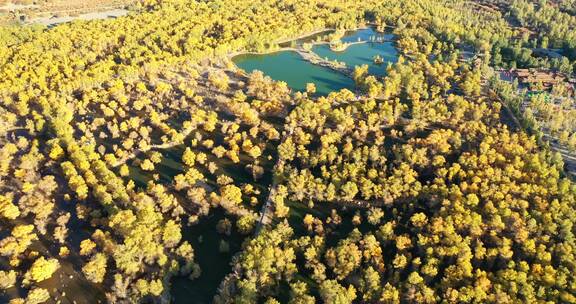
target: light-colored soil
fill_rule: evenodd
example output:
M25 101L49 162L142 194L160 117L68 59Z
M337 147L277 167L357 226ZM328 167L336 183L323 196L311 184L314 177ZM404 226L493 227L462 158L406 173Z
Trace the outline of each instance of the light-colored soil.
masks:
M135 0L92 0L88 1L82 0L39 0L22 2L17 0L0 1L0 11L5 13L0 15L0 23L20 22L38 24L53 25L78 19L84 20L101 19L126 15L125 8L135 2Z
M113 18L120 17L128 14L128 10L122 9L113 9L105 11L82 14L76 16L50 17L45 17L30 19L28 23L38 24L42 24L48 26L53 26L62 23L70 22L74 20L91 20Z
M39 6L32 4L18 4L12 3L8 2L10 3L1 4L0 6L0 10L9 11L15 11L25 9L34 8Z

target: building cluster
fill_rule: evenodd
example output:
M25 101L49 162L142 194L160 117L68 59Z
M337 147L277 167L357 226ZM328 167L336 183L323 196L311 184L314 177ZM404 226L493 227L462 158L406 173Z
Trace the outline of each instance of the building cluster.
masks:
M503 71L503 76L512 79L517 79L519 84L524 87L532 88L537 87L546 90L550 90L553 86L558 85L565 84L570 91L574 92L576 85L576 78L570 75L556 71L541 69L512 69Z

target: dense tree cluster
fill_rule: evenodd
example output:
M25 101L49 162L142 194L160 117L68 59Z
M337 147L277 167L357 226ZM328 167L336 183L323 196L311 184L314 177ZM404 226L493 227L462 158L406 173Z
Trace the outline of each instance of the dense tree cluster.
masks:
M496 96L482 96L482 67L458 63L450 54L450 48L432 44L427 54L448 54L440 61L417 55L427 52L417 39L400 38L401 49L410 57L389 68L383 81L367 75L365 67L357 68L354 76L357 83L368 95L359 99L351 92L343 91L313 100L302 97L288 117L285 127L286 136L278 148L280 164L276 169L276 178L287 192L285 198L297 205L333 208L329 213L311 211L290 229L283 223L248 244L237 263L237 281L228 280L223 283L218 300L223 303L263 300L273 303L285 298L282 286L291 286L289 302L351 303L356 302L409 303L527 301L574 302L573 228L576 187L562 174L562 162L556 154L540 150L535 139L523 133L510 132L500 121L501 104ZM251 256L267 238L275 238L278 250L297 253L286 261L270 255L266 275L275 279L273 283L260 284L263 271L251 262ZM290 269L297 267L299 276L276 272L277 267L286 267L287 262ZM304 230L304 234L294 234L293 229ZM278 234L285 235L283 241L277 240ZM408 37L411 31L399 31Z
M568 8L514 1L512 17L478 8L464 1L215 0L211 1L149 0L137 2L138 11L119 19L65 24L49 30L35 27L7 27L0 29L0 256L0 288L11 303L40 303L60 297L67 279L80 281L105 302L158 302L169 299L172 277L185 276L193 281L211 268L200 265L191 242L202 237L184 235L185 226L199 223L216 208L227 214L211 228L220 234L219 254L227 253L232 246L223 239L237 233L248 239L234 259L233 272L223 281L215 303L287 303L510 302L576 302L574 233L576 188L562 173L562 159L542 148L523 131L512 131L502 124L500 96L516 88L492 86L500 95L486 94L487 65L546 65L527 53L531 41L513 42L518 30L511 27L507 18L516 17L523 26L550 30L549 44L564 49L565 59L553 64L569 73L574 36L565 30L574 24ZM367 66L356 67L352 76L358 88L316 97L313 83L303 92L292 92L286 83L274 81L259 71L247 75L230 63L229 56L237 52L275 50L279 40L330 27L338 33L370 23L382 30L392 25L401 56L396 64L388 66L385 78L369 75ZM560 104L566 118L550 121L550 130L571 130L566 139L572 141L574 126L569 105ZM529 106L541 117L551 118L558 109L533 98ZM473 49L482 60L473 64L462 60L462 50ZM271 210L272 228L263 227L257 211ZM555 26L552 14L560 14L562 20ZM545 44L541 31L538 44Z
M436 96L401 104L393 99L376 100L368 97L358 100L344 91L314 101L303 99L289 116L286 127L291 133L278 148L281 165L276 173L280 183L286 185L289 200L302 204L325 204L337 209L344 207L366 209L343 219L336 213L305 217L300 224L308 232L303 236L295 236L283 223L253 242L263 242L285 232L287 236L276 247L283 252L294 251L296 256L287 261L271 256L269 261L258 261L266 266L266 276L274 279L274 284L261 284L262 271L250 262L250 252L260 250L256 243L248 245L238 262L240 280L235 283L238 293L236 302L242 302L245 296L262 299L279 296L278 289L282 285L299 286L299 290L316 290L305 294L328 303L377 302L454 302L540 301L571 302L575 300L573 267L575 186L562 175L562 164L555 155L540 151L535 140L524 133L513 133L500 123L500 102L473 94ZM308 279L274 271L278 267L285 267L286 263ZM346 236L344 220L356 227ZM290 301L296 301L302 295L293 290ZM388 75L383 84L386 88L394 78Z

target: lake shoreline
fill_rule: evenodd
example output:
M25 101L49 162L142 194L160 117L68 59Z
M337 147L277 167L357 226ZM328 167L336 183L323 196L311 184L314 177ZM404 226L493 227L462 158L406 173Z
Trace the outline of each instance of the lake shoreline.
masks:
M283 51L297 51L298 48L292 47L280 47L277 49L272 49L260 52L243 50L237 51L230 53L226 56L229 59L241 55L265 55ZM323 32L334 31L338 29L330 28L323 28L325 29L313 30L315 31L305 33L296 37L290 38L285 38L278 40L273 43L278 44L282 44L310 37ZM356 31L370 28L370 26L362 26L355 28L346 30L347 32L352 31ZM319 42L310 42L311 46L326 44L331 43L327 41L321 41ZM362 41L362 43L366 43L368 41ZM355 44L359 42L355 42Z
M298 53L302 59L315 65L331 69L348 77L352 77L353 70L345 66L339 65L332 61L324 59L319 56L312 51L313 46L331 44L327 41L319 41L317 42L310 42L311 48L310 50L305 50L302 46L294 47L282 47L261 52L239 51L228 54L227 59L229 59L237 70L242 71L247 75L248 73L242 69L234 62L233 58L242 55L267 55L282 52L289 51ZM281 44L310 37L323 32L336 31L336 29L325 28L299 35L298 37L279 40L274 43ZM367 26L362 26L347 30L346 32L368 29L372 26L369 25ZM369 42L367 41L359 41L357 42L353 42L347 43L346 48L340 51L345 51L349 46Z
M245 55L268 55L283 52L296 52L304 60L314 65L330 69L349 77L353 77L353 69L337 61L333 61L323 58L312 50L314 46L323 45L330 45L330 41L314 41L306 43L310 45L310 49L305 49L303 45L275 48L260 52L252 51L238 51L230 53L226 56L237 70L247 75L249 74L237 65L233 59L238 56ZM333 31L337 31L337 29L329 28L323 28L306 33L293 38L289 38L278 40L275 43L279 45L307 38L323 32ZM342 49L335 50L336 53L345 52L350 47L355 45L368 43L368 40L362 40L360 41L346 42ZM346 32L351 32L375 28L375 24L368 24L351 29L347 29ZM389 42L386 40L377 42L380 43Z

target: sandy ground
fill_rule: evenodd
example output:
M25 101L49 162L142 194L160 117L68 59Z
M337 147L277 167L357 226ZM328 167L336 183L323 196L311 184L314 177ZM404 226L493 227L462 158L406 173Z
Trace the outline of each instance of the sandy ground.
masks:
M32 19L27 22L34 24L42 24L48 26L53 26L62 23L70 22L74 20L94 20L99 19L114 18L123 16L128 14L128 10L122 9L114 9L106 11L89 13L81 14L77 16L50 17L45 17Z

